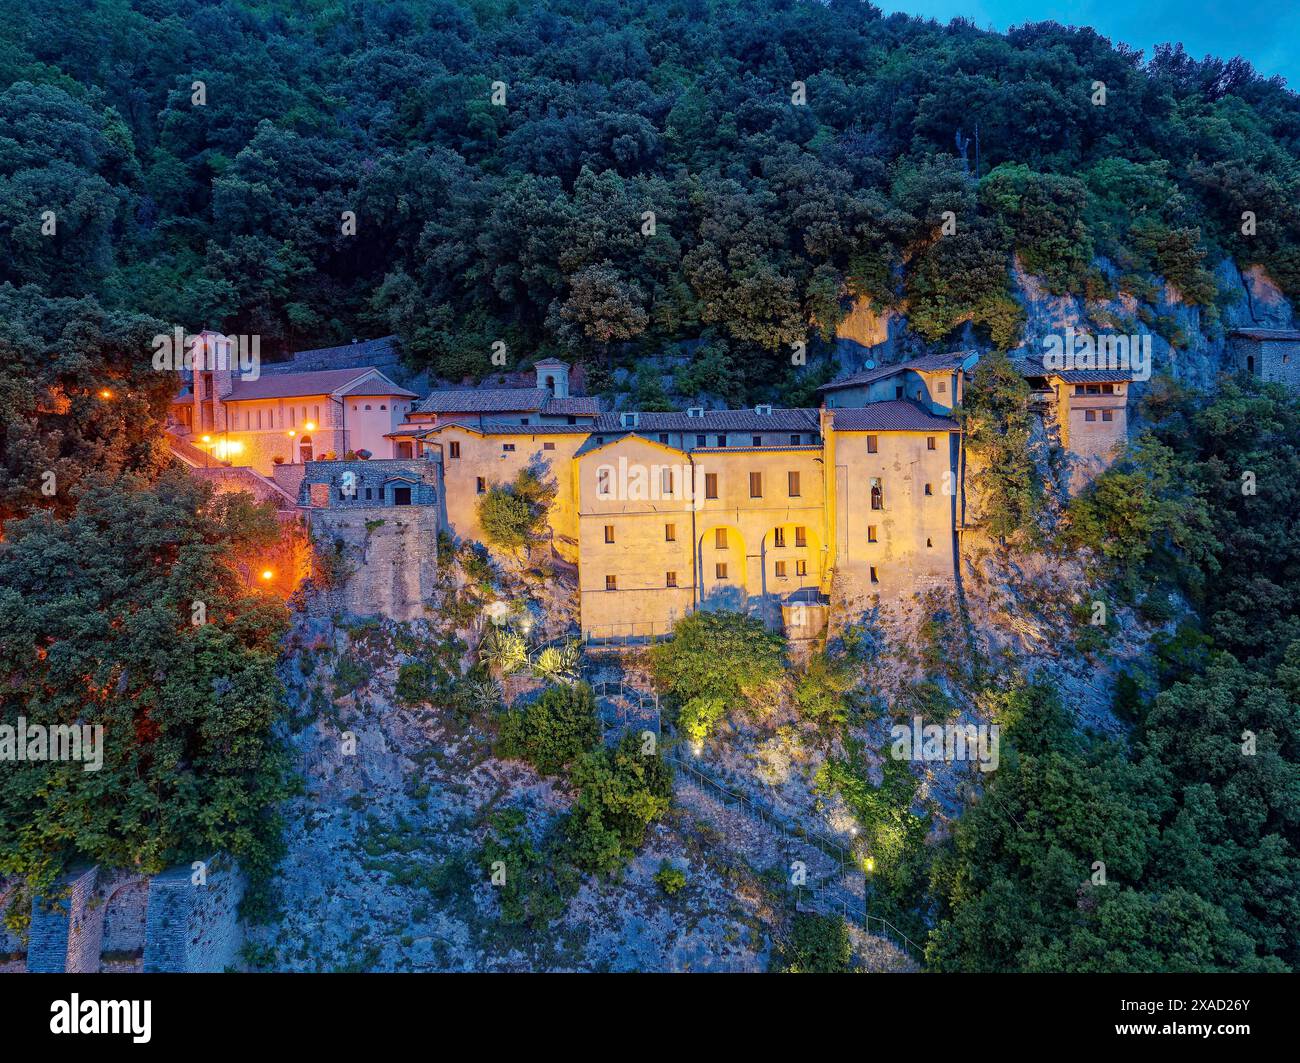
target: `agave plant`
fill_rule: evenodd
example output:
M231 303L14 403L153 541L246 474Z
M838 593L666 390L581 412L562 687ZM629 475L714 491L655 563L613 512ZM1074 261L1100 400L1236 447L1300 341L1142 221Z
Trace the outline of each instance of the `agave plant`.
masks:
M524 669L529 665L529 650L526 638L521 634L507 628L496 628L491 631L485 640L481 654L486 663L502 675L511 675Z
M576 681L578 673L579 647L577 641L569 641L559 645L546 647L537 654L532 663L533 671L536 676L549 681L571 683Z

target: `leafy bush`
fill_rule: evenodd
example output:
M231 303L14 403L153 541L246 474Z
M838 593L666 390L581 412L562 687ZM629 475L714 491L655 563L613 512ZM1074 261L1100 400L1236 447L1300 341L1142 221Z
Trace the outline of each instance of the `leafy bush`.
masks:
M661 863L659 868L655 875L655 880L666 895L673 896L685 886L686 882L685 872L671 864L665 859Z
M672 638L651 648L649 658L654 677L680 709L679 721L692 739L702 739L726 712L742 704L746 694L767 683L778 680L784 675L783 660L785 638L767 630L759 620L734 612L699 612L691 613L676 624Z
M644 840L646 828L668 810L672 789L672 771L657 753L644 753L640 735L628 732L615 749L597 748L585 754L573 764L572 778L580 793L567 826L569 850L576 865L586 870L611 873L622 867Z
M852 953L847 927L842 917L799 912L793 915L780 951L782 970L787 973L844 973L849 970Z
M591 687L586 682L573 685L562 684L548 687L538 699L503 716L499 726L497 748L500 755L529 761L541 774L557 774L583 754L601 743L601 728Z

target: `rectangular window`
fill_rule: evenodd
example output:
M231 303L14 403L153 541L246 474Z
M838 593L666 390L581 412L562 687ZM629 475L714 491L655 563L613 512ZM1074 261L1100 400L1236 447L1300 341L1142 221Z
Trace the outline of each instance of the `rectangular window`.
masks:
M459 459L461 456L461 445L459 441L451 441L449 444L449 457L452 459Z
M777 561L775 564L775 576L778 578L785 578L787 575L787 566L785 561Z
M674 571L668 571L666 574L666 587L671 588L677 588L677 573Z
M717 563L715 566L715 578L719 580L723 580L727 579L727 563Z
M526 426L530 424L530 418L522 418L519 424Z
M725 448L727 445L727 435L718 435L716 438L716 446L720 448Z
M937 393L942 394L946 393L946 381L941 380L937 382Z
M476 481L476 490L478 494L482 494L486 493L485 477L478 477Z
M936 450L936 438L933 436L927 436L927 450L932 451Z
M792 470L788 472L788 493L789 497L800 497L800 472Z
M883 510L883 494L881 484L879 478L872 478L870 488L870 508L873 510Z
M1096 422L1096 410L1085 410L1085 422Z
M876 567L871 565L870 570L870 579L871 583L878 583L879 581Z
M873 525L868 525L867 532L867 541L870 543L874 543L878 541L877 534L877 526Z
M795 433L790 435L790 445L801 445L801 434Z
M760 472L751 472L749 475L749 485L751 498L762 498L762 477Z
M673 471L671 467L664 467L661 471L661 494L666 497L671 497L674 492L674 482Z
M779 527L774 530L774 547L780 548L784 548L786 544L785 533L784 528Z
M503 443L502 448L503 452L514 452L516 448L515 444L511 443Z
M930 496L933 494L932 489L932 483L924 483L924 493L926 496Z
M611 544L615 542L614 530L614 526L606 525L604 528L604 543Z
M553 451L555 448L555 443L547 441L543 443L543 449L546 451Z
M606 575L605 580L605 589L608 591L612 591L617 589L617 580L615 575Z
M1102 420L1105 422L1109 422L1113 421L1113 411L1109 410L1102 410Z
M706 499L718 499L717 473L705 473L705 495Z
M807 546L806 526L796 526L795 531L795 546L799 549Z
M675 524L669 523L665 525L665 542L676 542Z
M715 531L715 549L725 550L727 547L727 528L717 528Z
M904 394L904 389L901 385L895 387L895 396L896 400L902 399Z
M807 562L804 560L796 560L796 574L799 576L807 576Z
M752 446L757 447L762 447L762 437L757 435L752 436Z
M597 493L599 498L606 498L610 497L610 479L612 470L607 467L598 468L597 483Z
M1102 393L1107 395L1114 394L1114 385L1109 383L1101 385L1101 389Z
M696 446L700 447L704 447L706 444L706 436L702 434L697 434L695 437L696 442Z
M867 451L870 455L878 452L878 437L875 435L867 435Z
M659 433L658 437L658 441L663 444L668 444L669 440L669 436L668 433Z

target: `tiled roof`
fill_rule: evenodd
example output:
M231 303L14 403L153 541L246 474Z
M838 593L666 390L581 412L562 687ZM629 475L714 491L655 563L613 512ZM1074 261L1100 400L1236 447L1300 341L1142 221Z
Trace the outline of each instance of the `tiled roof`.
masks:
M1024 377L1050 377L1059 379L1067 383L1085 383L1130 382L1137 378L1132 370L1106 369L1047 369L1039 359L1028 357L1011 358L1012 366Z
M934 414L915 403L905 400L893 400L871 404L860 408L843 408L833 410L834 428L838 431L922 431L953 432L958 430L957 422L953 418Z
M636 426L623 426L620 413L608 413L598 416L593 430L601 433L636 432L640 433L655 432L763 431L817 431L819 427L818 409L774 409L769 413L760 414L751 409L741 410L705 410L701 415L691 416L684 412L640 412Z
M548 415L583 415L594 416L600 414L600 404L598 399L594 397L569 397L565 398L549 398L541 412Z
M235 380L231 392L226 401L245 401L314 395L328 395L342 390L372 373L382 376L374 367L358 368L264 375L253 381ZM380 395L415 396L389 381L369 394Z
M453 389L433 391L418 407L419 411L437 413L479 413L534 412L539 411L550 396L543 388L493 388L489 389Z
M1284 329L1246 328L1231 330L1230 335L1236 337L1242 337L1254 340L1295 342L1300 340L1300 331Z
M534 368L569 368L569 364L556 358L548 358L534 364Z
M971 352L950 352L941 354L929 355L903 362L861 371L821 386L818 390L823 392L864 385L887 378L907 370L930 372L948 371L956 369L969 357Z
M748 446L722 447L697 447L689 448L691 453L716 454L761 452L765 453L776 452L803 451L821 451L823 445L819 444L781 445L775 445L758 447Z

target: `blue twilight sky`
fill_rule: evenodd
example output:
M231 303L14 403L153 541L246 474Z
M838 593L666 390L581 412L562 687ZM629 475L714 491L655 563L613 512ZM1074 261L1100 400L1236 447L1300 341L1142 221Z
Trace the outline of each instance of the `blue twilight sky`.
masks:
M1158 43L1181 41L1189 55L1199 59L1208 54L1227 59L1240 54L1263 76L1282 75L1291 91L1300 91L1300 0L1257 0L1232 3L1225 0L872 0L887 13L898 11L946 22L955 17L965 17L980 27L1004 31L1013 25L1037 21L1055 21L1064 25L1091 26L1101 35L1143 50L1147 60Z

